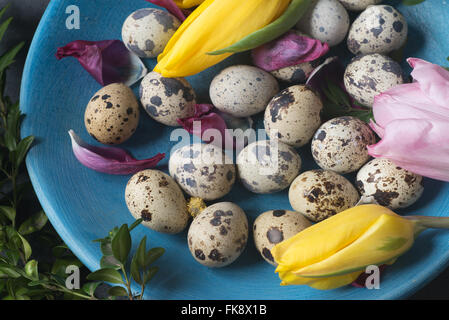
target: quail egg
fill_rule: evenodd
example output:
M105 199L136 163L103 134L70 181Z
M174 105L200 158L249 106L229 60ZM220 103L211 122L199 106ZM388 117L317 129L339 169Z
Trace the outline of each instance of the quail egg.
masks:
M310 170L299 175L292 183L289 190L289 200L291 205L294 210L303 213L306 217L315 222L318 222L356 205L359 199L359 195L355 187L344 177L332 171L326 170Z
M282 68L277 70L271 71L271 74L279 80L289 83L294 84L304 84L310 75L313 71L320 63L320 59L318 59L310 62L306 62L295 65Z
M193 116L195 111L196 99L195 93L192 87L185 78L167 78L162 76L158 73L153 71L147 74L140 84L140 99L143 106L147 113L155 120L165 125L172 126L179 126L177 119Z
M180 25L181 23L176 17L166 11L152 8L143 8L132 13L125 21L122 28L122 37L123 41L128 48L138 56L144 58L155 58L163 51L168 42Z
M125 85L120 83L115 83L104 87L97 92L90 100L86 108L84 118L86 129L91 136L98 141L104 144L119 144L129 139L135 131L138 125L140 112L138 102L131 89Z
M188 233L188 245L191 253L195 260L201 264L208 267L223 267L228 265L235 261L240 255L246 246L248 235L248 221L245 213L240 207L233 203L229 202L221 202L212 205L203 210L193 221L190 226Z
M287 210L270 210L259 215L255 221L253 227L253 233L255 245L257 249L265 260L272 265L276 265L270 250L277 244L292 237L306 228L310 227L313 224L306 218L301 213Z
M344 116L329 120L320 127L315 134L312 140L311 147L313 157L318 165L323 169L331 170L343 174L355 171L357 170L368 161L370 157L366 147L377 142L373 132L367 124L358 118L348 116Z
M232 160L224 153L222 149L211 144L205 144L198 143L184 146L171 153L169 164L169 170L170 174L186 193L194 197L198 197L207 200L214 200L222 197L230 191L235 181L236 170Z
M299 21L297 25L298 29L314 38L327 43L331 46L335 46L344 40L350 25L349 15L343 5L337 0L315 0L311 5L309 9Z
M387 54L402 47L405 43L407 38L408 28L406 20L397 10L390 6L386 5L371 6L361 13L353 23L350 29L347 41L348 48L352 53L357 54L378 53Z
M339 0L346 9L352 11L360 11L364 10L369 6L378 4L382 2L382 0Z
M267 72L254 66L242 65L235 65L222 70L212 81L210 88L210 98L215 107L221 111L237 117L247 117L258 113L264 110L269 101L279 90L279 86L275 78Z
M296 176L299 174L301 167L301 159L298 153L294 149L283 143L273 140L266 140L264 141L257 141L250 144L241 151L237 158L237 167L240 179L244 186L249 190L255 193L274 193L282 190L288 187Z
M161 171L148 169L139 172L132 176L127 184L125 192L125 199L127 206L134 218L138 219L143 218L142 224L151 229L159 232L172 234L181 232L187 225L189 216L187 210L187 205L183 194L181 190L174 180L169 176Z
M320 113L323 107L320 97L314 91L303 85L296 85L285 89L276 95L269 103L265 111L264 120L265 130L270 137L278 138L282 142L295 147L299 147L304 145L309 142L315 132L321 123Z
M372 200L381 205L388 207L393 210L395 209L408 207L417 201L423 193L423 177L408 171L399 167L389 160L382 158L375 158L362 167L357 174L356 185L365 200Z
M366 106L372 106L375 96L397 85L404 83L404 80L401 67L396 61L386 56L376 53L374 54L368 54L355 57L347 67L344 74L344 84L347 91L356 101Z

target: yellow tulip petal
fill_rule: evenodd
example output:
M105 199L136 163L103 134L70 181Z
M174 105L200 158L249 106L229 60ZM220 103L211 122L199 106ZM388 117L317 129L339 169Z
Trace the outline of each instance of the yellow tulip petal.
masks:
M193 7L201 4L205 0L176 0L173 2L175 2L177 6L184 9Z
M277 270L299 270L307 266L317 263L330 257L355 241L364 234L379 217L383 214L397 216L394 212L382 206L370 204L357 206L339 213L323 221L305 229L296 235L276 245L271 252L275 260L279 265Z
M207 53L226 47L240 40L249 34L267 25L279 17L285 11L291 0L278 0L274 1L258 0L206 0L191 14L175 33L158 59L158 64L154 70L166 77L184 77L198 73L207 68L218 63L232 54L225 54L216 56L208 55Z
M291 272L279 273L280 279L282 280L281 285L307 285L316 289L323 290L328 290L333 289L344 286L350 284L356 280L363 271L357 271L352 273L339 276L330 277L326 278L306 278L297 276Z
M379 265L388 262L402 254L412 246L414 239L415 222L398 216L383 214L377 220L363 235L351 244L325 259L314 264L311 264L299 269L290 271L299 276L306 277L326 277L349 273L369 265Z

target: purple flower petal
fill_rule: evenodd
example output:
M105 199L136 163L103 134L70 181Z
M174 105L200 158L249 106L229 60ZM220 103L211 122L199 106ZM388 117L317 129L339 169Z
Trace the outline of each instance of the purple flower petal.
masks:
M211 143L225 149L231 149L236 147L240 138L244 139L244 136L241 137L237 136L231 136L228 129L242 129L244 131L252 126L252 118L242 119L238 119L223 113L218 110L211 104L197 104L195 107L195 114L191 117L176 120L186 131L199 137L206 143ZM219 141L215 141L214 132L210 130L213 129L218 130L221 138Z
M148 2L152 3L156 5L164 8L179 19L182 23L186 18L186 17L181 9L177 6L173 0L145 0Z
M73 152L75 156L81 164L96 171L110 174L123 175L133 174L145 169L155 167L159 161L160 161L166 156L160 153L151 158L143 160L137 160L131 156L128 152L122 149L114 147L98 147L89 145L79 138L72 129L68 132L71 138Z
M329 47L327 43L301 35L299 35L293 31L290 31L279 38L263 45L253 50L252 55L253 61L256 66L269 72L290 66L312 61L318 59L329 51Z
M366 279L371 275L364 272L360 274L360 275L351 285L358 288L365 288L366 286ZM381 275L384 271L387 265L384 264L379 266L379 274Z
M130 86L146 75L147 70L141 60L135 54L128 50L122 41L118 40L90 41L77 40L57 49L56 56L58 60L70 56L76 58L86 71L88 71L101 85L105 86L112 83L123 83Z

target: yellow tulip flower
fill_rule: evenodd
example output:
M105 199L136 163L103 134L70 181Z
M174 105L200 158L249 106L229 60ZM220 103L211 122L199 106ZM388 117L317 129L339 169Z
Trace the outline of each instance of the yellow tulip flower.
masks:
M205 0L176 0L174 1L178 7L185 9L193 7L201 4Z
M370 265L392 264L396 258L405 252L412 246L416 234L424 229L419 220L402 217L385 207L372 204L353 207L312 226L302 231L296 235L276 245L271 252L278 265L276 270L282 281L281 285L308 285L321 290L337 288L352 283Z
M163 52L158 58L158 63L154 70L165 77L183 77L192 75L218 63L233 54L227 53L219 55L206 54L227 47L237 42L246 36L266 26L281 16L290 4L290 0L212 0L204 0L187 18L171 38ZM181 1L186 4L196 1Z

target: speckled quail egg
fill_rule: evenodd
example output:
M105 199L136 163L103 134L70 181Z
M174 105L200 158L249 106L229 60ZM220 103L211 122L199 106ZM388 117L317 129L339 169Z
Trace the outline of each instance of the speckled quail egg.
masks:
M295 211L303 213L308 218L313 221L318 222L356 205L359 199L359 195L355 187L344 177L332 171L326 170L310 170L299 175L292 183L289 190L289 200L292 207Z
M195 92L187 80L183 78L167 78L162 76L158 73L153 71L147 74L142 81L140 87L140 99L143 106L147 113L155 120L163 124L170 126L179 126L177 119L189 117L194 115L196 100Z
M408 28L406 20L397 10L390 6L386 5L371 6L361 13L353 23L350 29L347 40L348 49L355 54L380 53L386 54L392 51L400 48L404 45L407 38Z
M423 192L423 177L408 171L399 167L389 160L381 158L375 158L362 167L357 174L356 185L365 201L373 200L378 204L389 207L391 209L405 208L413 204L419 199Z
M360 11L364 10L369 6L378 4L382 2L382 0L339 0L346 9L352 11Z
M153 58L158 56L164 49L168 42L180 25L181 23L176 17L166 11L152 8L143 8L132 13L125 21L122 28L122 40L128 48L130 50L140 57L145 58Z
M169 170L170 174L186 193L194 197L198 197L207 200L214 200L222 197L230 191L235 181L236 170L232 160L224 153L222 149L211 144L205 144L197 143L184 146L171 153L169 164Z
M317 164L323 169L331 170L343 174L356 171L370 159L366 146L376 143L376 139L374 133L366 123L357 118L349 116L344 116L329 120L322 125L317 131L312 139L311 148L313 157Z
M303 215L301 213L287 210L270 210L259 215L255 221L253 227L253 233L255 245L257 249L265 260L272 265L276 265L270 250L277 244L292 237L306 228L307 228L313 224Z
M309 142L315 132L321 123L320 113L323 107L320 97L314 91L303 85L296 85L285 89L276 95L269 103L265 111L264 120L265 130L269 136L277 138L282 142L295 147L299 147L304 145Z
M215 107L220 110L236 117L247 117L258 113L264 110L269 101L279 90L279 86L276 79L269 73L263 70L253 66L243 65L234 65L223 70L217 75L213 79L210 86L210 98Z
M127 206L134 218L138 219L143 218L142 224L151 229L159 232L172 234L181 232L187 225L189 216L187 210L187 205L182 191L173 179L169 176L161 171L148 169L139 172L132 176L127 184L125 192L125 199Z
M277 70L271 71L271 74L280 80L288 83L295 84L304 84L310 75L313 71L320 63L320 59L318 59L310 62L306 62L295 65L282 68Z
M223 267L228 265L235 261L240 255L246 246L248 235L248 221L245 213L240 207L233 203L229 202L221 202L212 205L203 210L193 221L190 226L188 233L188 245L191 253L195 260L201 264L208 267Z
M104 144L119 144L125 141L131 137L137 128L139 120L139 106L136 98L130 88L123 84L119 83L115 83L104 87L97 92L90 100L86 108L84 118L86 129L91 136L98 141Z
M298 153L294 149L287 145L278 141L272 140L267 140L263 141L257 141L250 144L241 151L237 158L237 166L239 177L243 185L249 190L255 193L274 193L282 190L288 187L294 179L299 174L301 167L301 159Z
M386 56L379 54L368 54L355 57L347 67L344 74L344 84L347 91L356 101L366 106L372 106L375 96L397 85L404 83L404 80L401 67L396 61Z
M314 38L327 43L331 46L334 46L343 41L348 31L350 24L349 16L343 5L337 0L315 0L309 9L299 21L297 25L298 29Z

